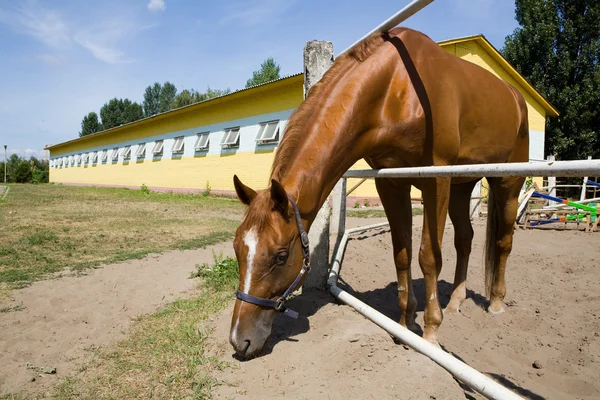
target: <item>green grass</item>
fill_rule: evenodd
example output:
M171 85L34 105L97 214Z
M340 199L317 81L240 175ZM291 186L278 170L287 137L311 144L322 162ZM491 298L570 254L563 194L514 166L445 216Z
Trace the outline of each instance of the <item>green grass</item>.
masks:
M243 213L244 207L231 199L199 195L159 193L136 190L80 187L46 184L36 185L16 184L11 186L10 196L0 203L0 285L7 285L12 288L25 286L33 281L50 277L54 273L67 269L80 270L108 263L143 257L150 253L162 252L173 249L193 249L207 246L231 239Z
M364 218L386 218L385 210L359 210L347 209L347 217ZM418 208L414 207L416 208L412 208L412 215L414 216L419 215L423 215L423 211L422 208Z
M208 399L214 386L220 384L213 376L214 371L225 368L226 364L206 354L207 339L210 332L203 328L199 328L199 324L210 315L226 306L232 298L233 289L238 278L238 267L235 259L214 255L214 265L200 264L193 277L203 277L202 292L193 298L174 301L161 310L153 314L139 317L133 329L125 339L115 345L95 350L94 359L80 368L79 372L61 381L52 395L57 399L112 399L147 398Z

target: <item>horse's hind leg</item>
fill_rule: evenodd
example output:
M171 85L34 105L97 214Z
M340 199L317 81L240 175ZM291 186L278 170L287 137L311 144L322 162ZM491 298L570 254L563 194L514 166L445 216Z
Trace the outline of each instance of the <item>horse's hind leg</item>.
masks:
M490 300L489 312L496 314L504 312L503 301L506 293L505 270L507 259L512 249L514 226L517 213L519 193L525 178L511 177L503 177L501 178L489 178L490 192L488 199L488 215L486 241L486 265L485 269L486 279L486 294Z
M473 236L473 231L470 219L470 200L473 189L477 181L460 184L451 185L451 190L449 206L449 215L454 227L455 234L454 241L457 255L457 259L453 289L450 301L443 312L448 313L458 313L461 305L466 298L466 283L469 259Z
M416 332L415 316L417 301L414 293L410 268L412 253L411 249L412 243L412 208L410 198L410 184L404 182L400 179L375 179L377 190L385 210L390 226L393 245L393 254L397 273L399 306L401 312L399 324Z

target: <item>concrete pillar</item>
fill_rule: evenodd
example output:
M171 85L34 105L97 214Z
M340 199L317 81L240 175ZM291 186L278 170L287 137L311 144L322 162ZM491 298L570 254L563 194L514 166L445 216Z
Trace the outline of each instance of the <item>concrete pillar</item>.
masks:
M328 197L310 228L309 234L311 257L311 271L307 278L303 287L306 288L313 288L324 289L326 285L329 265L330 237L329 238L331 205L330 201ZM331 42L319 41L308 41L304 50L304 97L306 98L312 86L318 82L333 63L334 58L333 51L333 45Z

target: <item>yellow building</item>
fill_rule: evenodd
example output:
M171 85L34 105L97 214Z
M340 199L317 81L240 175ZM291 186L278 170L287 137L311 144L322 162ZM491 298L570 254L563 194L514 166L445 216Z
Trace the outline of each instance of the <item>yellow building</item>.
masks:
M233 193L232 175L237 173L247 185L257 189L264 188L267 184L275 151L290 116L303 100L303 74L297 74L276 81L235 92L225 96L171 111L108 130L48 147L50 154L50 181L65 184L139 188L144 184L153 190L199 192L210 186L213 193ZM557 111L519 74L482 35L440 42L440 46L449 52L483 67L518 88L524 94L529 110L530 142L530 160L544 160L545 118L559 115ZM360 198L378 197L374 183L369 180L351 195ZM361 160L352 169L365 169L369 166ZM353 186L355 180L348 180L349 187Z

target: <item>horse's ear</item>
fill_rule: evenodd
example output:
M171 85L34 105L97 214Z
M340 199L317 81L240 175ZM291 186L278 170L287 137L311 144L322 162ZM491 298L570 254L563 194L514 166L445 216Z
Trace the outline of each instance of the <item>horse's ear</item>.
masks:
M257 196L256 192L252 189L244 185L236 175L234 175L234 186L238 197L241 202L246 205L249 205L252 200Z
M276 180L272 178L271 183L271 197L275 205L275 208L280 211L283 215L287 215L288 203L288 196L283 186Z

